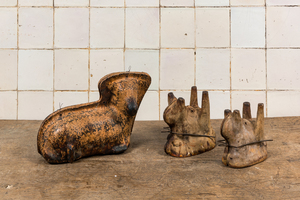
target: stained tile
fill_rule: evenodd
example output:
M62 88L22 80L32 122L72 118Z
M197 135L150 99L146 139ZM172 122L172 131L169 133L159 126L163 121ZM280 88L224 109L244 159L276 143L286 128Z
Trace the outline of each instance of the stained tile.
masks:
M268 76L267 74L268 89L300 89L300 49L268 49L267 54L267 70Z
M11 120L16 120L17 118L17 92L15 91L0 91L0 119Z
M61 108L69 106L74 105L85 103L88 103L88 92L55 92L54 95L54 109L57 110Z
M183 48L194 47L194 9L190 8L162 8L161 11L161 46L164 48Z
M62 50L55 50L55 90L88 90L88 50L70 50L64 49Z
M136 117L136 121L155 120L159 120L159 92L157 91L147 91L141 103Z
M121 49L116 49L114 50L91 50L90 55L90 89L93 90L98 90L98 83L101 78L110 73L124 71L123 54L123 50Z
M129 48L159 48L159 8L126 8L126 47Z
M231 10L231 47L265 47L265 7L232 7Z
M89 45L89 8L56 8L55 11L55 47L62 48L87 48Z
M300 24L298 20L300 17L300 7L268 7L267 10L267 46L270 47L300 47Z
M23 92L19 92L18 97L18 119L21 120L42 120L46 118L47 116L53 112L53 92L38 92L30 91L32 92L25 91Z
M199 89L209 90L210 89L230 89L230 49L197 49L196 56L196 84Z
M229 13L229 9L227 8L198 8L196 11L196 43L197 47L229 47L230 32L229 30L230 26Z
M19 46L22 48L49 48L53 47L53 8L27 8L21 7L19 10Z
M178 90L186 89L190 89L190 87L194 85L194 50L190 49L175 50L163 49L161 51L160 80L160 89L165 90L173 90L180 89Z
M232 89L266 89L266 83L265 60L265 50L261 49L231 49L231 69Z
M158 90L159 86L159 50L127 50L125 53L125 67L127 72L128 70L132 71L147 72L151 77L151 84L148 90Z
M1 8L0 6L0 48L16 48L17 46L17 8Z

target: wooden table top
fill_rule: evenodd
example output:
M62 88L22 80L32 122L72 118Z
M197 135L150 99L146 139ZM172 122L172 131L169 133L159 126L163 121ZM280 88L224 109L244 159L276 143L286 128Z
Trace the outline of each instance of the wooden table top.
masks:
M229 168L221 163L224 147L218 146L212 151L188 158L177 158L169 156L164 152L164 146L168 133L160 133L166 125L163 121L155 121L135 122L131 140L131 146L125 153L117 155L96 156L82 159L70 164L60 164L52 165L47 163L37 152L36 140L37 134L41 121L0 121L0 199L143 199L300 199L300 117L287 117L283 118L265 118L265 138L272 138L274 142L268 142L268 157L266 161L250 167L239 169ZM211 120L218 139L222 139L220 135L220 126L221 120Z

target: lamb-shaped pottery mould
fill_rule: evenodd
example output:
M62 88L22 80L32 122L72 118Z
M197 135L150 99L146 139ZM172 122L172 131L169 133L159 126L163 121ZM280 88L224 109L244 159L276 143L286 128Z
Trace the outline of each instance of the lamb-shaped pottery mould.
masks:
M214 148L216 144L215 136L215 132L211 126L210 117L210 109L208 92L203 90L202 97L202 108L198 107L197 92L197 87L193 86L191 90L190 106L185 106L185 100L182 98L177 98L171 93L168 94L168 106L165 110L163 115L164 121L168 124L170 129L170 133L167 138L167 142L164 148L166 153L172 156L177 157L187 157L199 154L210 150Z
M151 78L147 73L129 72L119 72L110 74L103 77L99 82L98 86L100 95L100 99L94 102L66 107L56 111L48 116L42 123L38 133L37 140L38 152L50 163L61 163L72 162L84 157L100 154L109 154L122 153L129 147L131 134L136 114L140 104L151 82Z
M236 168L240 168L250 166L258 163L264 161L267 157L267 146L266 141L272 141L270 140L264 140L264 106L262 103L258 104L257 116L256 121L251 119L250 102L244 102L243 107L243 118L241 118L239 110L234 110L232 113L231 110L225 110L224 114L225 117L221 125L221 135L224 137L227 144L225 148L223 156L222 161L225 165Z

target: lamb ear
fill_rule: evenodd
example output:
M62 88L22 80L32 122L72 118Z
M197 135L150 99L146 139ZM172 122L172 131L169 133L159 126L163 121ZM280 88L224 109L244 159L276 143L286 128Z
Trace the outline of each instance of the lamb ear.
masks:
M190 105L190 106L194 107L198 107L197 91L197 87L195 86L194 85L191 89Z
M255 130L255 134L257 141L263 140L264 138L264 105L263 103L259 103L258 106L256 122Z
M251 115L251 111L250 102L244 102L243 105L243 118L246 119L250 120L252 118Z
M168 105L169 105L176 99L177 99L171 91L169 94L168 92Z

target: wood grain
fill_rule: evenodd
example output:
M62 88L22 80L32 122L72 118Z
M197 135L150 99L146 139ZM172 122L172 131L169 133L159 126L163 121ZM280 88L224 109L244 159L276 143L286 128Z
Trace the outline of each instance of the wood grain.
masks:
M264 134L266 138L274 138L273 142L268 142L268 157L265 161L250 167L239 169L229 168L221 163L224 147L217 147L209 152L186 158L179 158L168 156L164 151L164 146L168 133L160 133L165 124L163 121L147 122L135 122L131 138L131 146L124 154L97 156L84 158L76 162L62 165L50 165L36 152L36 134L42 121L0 121L0 198L5 200L14 199L105 199L252 199L300 199L300 117L288 117L286 118L265 118ZM221 120L211 120L211 124L216 132L217 140L222 139L219 133Z

